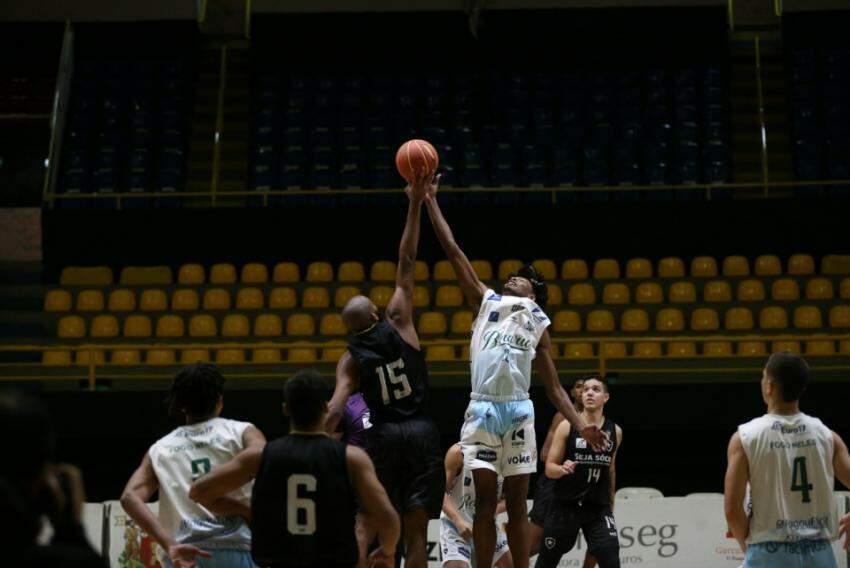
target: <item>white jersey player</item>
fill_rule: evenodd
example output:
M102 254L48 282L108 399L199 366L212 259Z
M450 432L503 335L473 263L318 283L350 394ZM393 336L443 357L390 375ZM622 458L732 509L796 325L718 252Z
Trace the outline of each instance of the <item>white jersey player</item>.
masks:
M170 565L176 568L216 568L220 567L255 568L251 556L251 532L246 520L250 515L251 483L218 500L209 510L189 499L189 490L193 481L209 472L212 467L229 461L247 447L264 447L265 439L260 431L249 423L220 418L223 403L222 394L224 379L213 364L200 363L184 367L174 380L171 390L171 412L185 416L186 424L177 428L152 446L129 481L121 499L122 506L143 530L152 536L168 554ZM159 490L159 518L153 515L145 504Z
M837 566L830 542L837 537L838 520L834 494L834 477L850 487L850 455L844 442L818 419L800 412L799 401L809 382L809 368L802 358L787 352L772 354L765 366L761 383L762 396L767 406L767 414L740 426L730 441L725 487L725 505L727 522L732 533L746 552L745 568L767 567L776 568L831 568ZM748 481L750 488L749 505L745 507L745 496Z

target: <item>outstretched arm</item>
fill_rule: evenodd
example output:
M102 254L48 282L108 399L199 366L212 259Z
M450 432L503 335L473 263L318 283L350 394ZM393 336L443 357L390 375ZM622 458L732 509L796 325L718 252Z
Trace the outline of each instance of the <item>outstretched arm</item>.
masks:
M461 537L467 540L472 539L472 526L466 521L452 501L449 495L449 491L458 476L462 474L463 464L463 456L459 444L454 444L447 452L444 460L444 464L446 479L446 492L443 498L442 510L455 525Z
M739 543L742 549L746 552L746 541L749 531L749 522L744 507L744 500L748 478L748 461L739 435L736 431L731 438L728 448L728 464L725 478L724 497L725 513L728 527L733 536Z
M371 460L365 452L359 448L349 445L346 449L346 459L349 476L366 513L367 523L376 530L380 547L369 557L374 560L379 559L386 561L391 565L394 560L396 546L400 535L400 522L399 517L391 503L385 489L378 480L374 466Z
M336 368L336 385L331 399L328 404L328 411L325 423L325 431L328 433L334 433L343 415L348 399L354 392L357 386L357 371L355 361L349 352L345 352L340 359Z
M470 262L464 253L456 243L452 232L442 213L436 198L436 185L429 193L426 204L433 227L439 241L454 269L459 281L460 286L469 303L476 309L480 304L487 288L478 278Z
M197 479L192 485L189 492L189 498L204 506L213 505L220 498L243 486L255 477L259 469L264 446L258 445L251 445L238 454L229 462L216 466L208 473Z

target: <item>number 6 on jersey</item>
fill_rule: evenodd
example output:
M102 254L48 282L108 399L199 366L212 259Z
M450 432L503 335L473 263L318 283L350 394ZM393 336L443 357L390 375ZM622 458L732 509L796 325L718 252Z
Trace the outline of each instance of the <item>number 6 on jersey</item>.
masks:
M304 492L315 492L317 487L317 480L315 476L307 474L292 474L287 481L287 531L294 535L313 535L316 530L316 505L314 499L299 497L299 488L303 488Z

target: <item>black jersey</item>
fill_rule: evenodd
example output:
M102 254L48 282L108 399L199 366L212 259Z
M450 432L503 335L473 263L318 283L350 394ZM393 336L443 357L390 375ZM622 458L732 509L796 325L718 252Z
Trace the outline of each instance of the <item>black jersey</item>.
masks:
M571 428L566 444L564 461L569 460L577 463L573 474L563 476L556 481L554 491L555 499L562 502L572 502L589 505L610 506L610 467L617 447L616 426L612 421L606 418L601 428L610 436L610 442L606 448L598 452L585 440L575 428Z
M396 422L425 414L427 409L428 376L424 353L407 344L395 328L386 322L380 322L371 329L353 337L349 344L348 349L357 364L361 392L371 412L371 421L376 422Z
M353 490L348 475L345 445L325 435L295 433L269 442L265 448L252 493L252 557L259 566L290 567L355 566L359 555L354 530L356 507Z

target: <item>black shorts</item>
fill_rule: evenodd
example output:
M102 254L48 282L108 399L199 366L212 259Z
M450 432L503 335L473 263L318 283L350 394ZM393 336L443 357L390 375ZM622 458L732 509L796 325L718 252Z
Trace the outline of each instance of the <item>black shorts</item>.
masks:
M588 552L597 556L602 551L607 551L606 556L617 557L619 549L618 533L610 506L581 506L577 504L553 501L545 521L543 534L536 568L553 568L557 566L562 556L571 550L575 545L579 529L583 533Z
M373 461L380 481L386 490L396 510L402 515L413 507L423 508L431 519L439 517L445 491L445 472L442 457L440 435L435 423L429 418L414 418L397 423L387 422L373 425L367 432L366 449Z
M539 473L536 485L534 499L532 508L529 514L529 521L539 526L544 526L550 505L553 499L553 493L556 480L546 477L544 468L538 468Z

